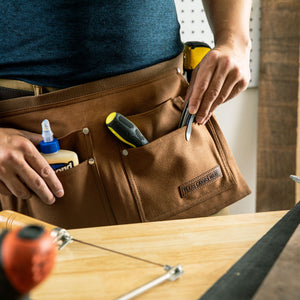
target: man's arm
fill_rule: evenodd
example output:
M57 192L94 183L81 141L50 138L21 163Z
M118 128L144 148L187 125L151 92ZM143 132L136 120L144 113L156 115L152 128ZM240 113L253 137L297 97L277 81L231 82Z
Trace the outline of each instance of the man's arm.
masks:
M216 107L222 103L234 97L241 92L246 89L250 78L249 59L251 44L249 34L249 24L251 8L251 0L203 0L203 4L211 27L215 38L215 46L203 59L193 72L190 86L187 92L186 99L190 98L189 109L190 113L197 113L196 121L201 124L205 124Z

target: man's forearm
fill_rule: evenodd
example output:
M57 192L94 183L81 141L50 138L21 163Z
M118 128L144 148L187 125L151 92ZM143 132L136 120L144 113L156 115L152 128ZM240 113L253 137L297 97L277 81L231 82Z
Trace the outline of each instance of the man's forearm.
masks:
M220 44L230 44L234 46L237 42L240 46L244 46L249 49L251 44L249 34L249 23L251 8L252 0L203 0L203 5L205 9L211 28L214 34L215 41L216 47Z

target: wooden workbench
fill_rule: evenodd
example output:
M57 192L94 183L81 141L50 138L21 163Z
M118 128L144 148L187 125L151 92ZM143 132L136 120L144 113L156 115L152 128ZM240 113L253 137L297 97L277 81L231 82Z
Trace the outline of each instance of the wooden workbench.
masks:
M168 281L137 298L141 300L180 299L196 300L218 279L258 240L287 212L284 211L274 212L213 217L172 221L114 226L71 230L69 231L75 238L164 264L174 265L181 264L184 270L182 277L173 282ZM81 299L103 299L112 300L165 273L163 268L85 245L74 242L59 252L54 270L51 275L30 294L31 300L54 299Z

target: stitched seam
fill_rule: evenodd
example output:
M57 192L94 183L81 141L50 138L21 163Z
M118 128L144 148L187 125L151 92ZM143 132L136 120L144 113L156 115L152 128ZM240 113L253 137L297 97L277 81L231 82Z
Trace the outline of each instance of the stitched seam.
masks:
M208 123L208 128L210 129L211 135L213 139L215 142L215 144L221 157L222 166L230 178L234 182L236 183L236 180L232 172L226 155L219 138L214 126L211 119ZM221 133L222 135L222 132Z
M142 204L142 202L140 199L140 195L139 190L134 177L132 174L131 170L127 163L126 158L125 159L121 153L120 153L122 165L124 171L129 182L129 187L131 191L134 201L137 207L138 213L141 220L142 221L146 221L146 219L144 211Z

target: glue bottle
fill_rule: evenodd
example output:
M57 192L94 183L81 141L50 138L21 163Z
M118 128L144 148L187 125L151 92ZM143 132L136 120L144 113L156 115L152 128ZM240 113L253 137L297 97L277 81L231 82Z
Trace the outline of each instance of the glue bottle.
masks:
M43 141L40 142L40 147L41 153L56 173L69 169L79 164L78 155L73 151L60 149L59 143L57 139L53 137L53 133L51 130L49 121L46 118L42 123L42 133Z

